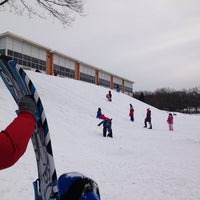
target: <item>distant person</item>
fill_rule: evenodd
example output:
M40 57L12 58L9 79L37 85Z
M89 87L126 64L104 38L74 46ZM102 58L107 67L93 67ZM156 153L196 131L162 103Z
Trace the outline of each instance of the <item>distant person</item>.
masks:
M57 76L58 75L56 71L54 71L54 76Z
M108 120L104 120L97 125L99 126L103 124L103 137L111 137L112 138L113 137L112 130L112 119L106 119ZM108 131L108 136L107 134Z
M116 91L119 92L120 92L120 88L118 84L116 87Z
M102 113L100 106L97 111L96 119L97 118L105 120L106 120L110 119L103 114Z
M172 131L173 131L173 116L170 112L168 116L167 122L169 126L169 130Z
M41 72L38 67L35 71L36 72L41 73Z
M111 102L112 100L112 95L110 89L109 91L106 95L107 100Z
M134 110L132 104L130 104L130 108L129 115L131 121L134 121Z
M147 123L149 123L149 129L152 129L151 116L151 111L149 107L147 110L146 117L144 121L144 127L146 128L147 127Z

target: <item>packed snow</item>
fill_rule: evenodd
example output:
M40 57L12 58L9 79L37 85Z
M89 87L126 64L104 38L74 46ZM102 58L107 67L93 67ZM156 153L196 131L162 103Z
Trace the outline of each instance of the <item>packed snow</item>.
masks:
M78 171L93 179L98 183L102 200L200 200L200 115L188 115L177 113L174 116L174 131L169 131L167 122L168 112L160 110L139 101L127 95L112 90L113 97L112 102L108 102L105 96L109 89L80 81L77 81L72 79L50 76L30 71L26 71L35 85L42 100L49 125L54 157L58 176L67 172ZM0 184L1 200L8 200L15 199L20 200L34 200L34 194L32 183L37 177L37 168L33 148L30 140L27 150L21 159L13 166L0 172ZM0 80L0 126L2 130L11 122L16 115L14 111L18 108L2 82ZM101 120L96 118L97 107L101 107L102 113L112 119L113 138L103 137L102 132L103 127L96 126ZM153 129L152 130L143 128L147 108L151 108ZM135 121L131 122L128 115L130 102L135 110Z

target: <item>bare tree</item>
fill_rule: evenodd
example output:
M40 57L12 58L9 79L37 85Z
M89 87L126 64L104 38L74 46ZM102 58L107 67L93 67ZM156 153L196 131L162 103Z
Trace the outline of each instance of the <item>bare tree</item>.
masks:
M85 0L0 0L0 10L8 10L15 13L19 15L23 15L25 14L31 17L36 15L37 16L44 19L51 17L58 19L64 26L69 25L75 20L76 14L83 15L84 13L83 9L84 1Z
M0 6L1 5L5 4L8 0L1 0L0 2Z

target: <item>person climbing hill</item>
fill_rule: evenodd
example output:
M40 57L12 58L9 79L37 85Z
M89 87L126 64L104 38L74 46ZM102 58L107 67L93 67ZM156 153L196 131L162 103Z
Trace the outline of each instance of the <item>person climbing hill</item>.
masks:
M103 123L103 137L111 137L112 138L113 137L112 126L112 119L106 119L108 120L104 120L99 123L98 126L101 126ZM107 134L108 131L108 136Z
M106 95L107 100L111 102L112 100L112 95L110 89L109 91Z
M147 110L146 117L144 121L144 125L145 124L144 126L146 129L147 125L147 121L149 124L149 129L152 129L151 116L151 111L149 107Z
M167 122L169 126L169 130L172 131L173 131L173 116L170 112L167 119Z
M132 104L130 104L130 108L129 115L131 121L134 121L134 110Z

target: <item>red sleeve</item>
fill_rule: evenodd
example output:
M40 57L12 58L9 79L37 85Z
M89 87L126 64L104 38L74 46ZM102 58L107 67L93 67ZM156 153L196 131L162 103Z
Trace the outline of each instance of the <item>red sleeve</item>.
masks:
M100 118L98 119L109 120L109 118L102 114L98 117Z
M13 121L5 130L0 133L0 169L8 168L9 167L13 165L24 153L27 147L30 138L34 130L35 126L35 121L33 115L27 112L20 112L16 118Z

